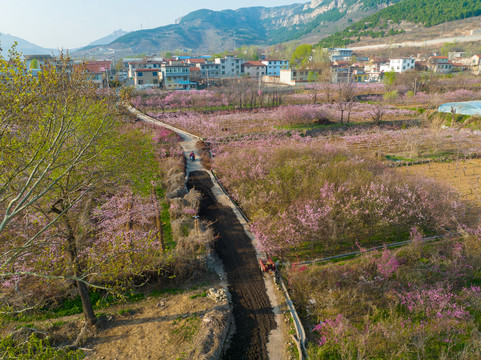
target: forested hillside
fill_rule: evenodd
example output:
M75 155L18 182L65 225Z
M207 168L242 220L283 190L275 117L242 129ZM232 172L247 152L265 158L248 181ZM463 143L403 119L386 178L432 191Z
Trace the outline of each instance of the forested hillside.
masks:
M405 32L404 26L400 26L402 22L408 22L429 27L447 22L481 15L481 0L406 0L395 5L386 8L364 19L359 21L340 32L338 32L322 40L318 45L323 47L344 46L358 41L364 37L376 38L389 36Z

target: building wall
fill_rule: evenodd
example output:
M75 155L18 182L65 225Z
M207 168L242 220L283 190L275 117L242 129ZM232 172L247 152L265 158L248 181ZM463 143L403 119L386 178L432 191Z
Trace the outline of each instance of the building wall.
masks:
M236 77L241 75L241 64L243 63L243 59L237 58L232 57L234 56L227 56L224 58L216 58L214 63L220 65L220 77Z
M267 70L266 74L269 76L279 76L280 74L280 70L283 69L288 69L289 67L289 61L287 60L263 60L265 61L260 61L267 66Z
M258 78L264 76L262 75L266 75L266 68L264 65L263 67L259 66L246 66L248 67L243 67L244 74L252 78Z

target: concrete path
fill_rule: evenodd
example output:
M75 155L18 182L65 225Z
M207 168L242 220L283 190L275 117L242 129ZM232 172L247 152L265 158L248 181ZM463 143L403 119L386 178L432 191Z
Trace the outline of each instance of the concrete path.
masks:
M261 255L257 251L257 240L248 229L248 224L236 205L231 200L221 187L212 172L204 169L198 156L194 162L189 159L190 152L195 150L195 143L201 139L199 137L155 119L145 114L130 106L128 108L130 112L145 122L166 128L175 132L184 139L180 143L186 158L186 177L189 178L190 173L198 171L205 171L211 178L213 185L211 190L216 199L219 204L231 208L248 237L250 238L256 251L257 262ZM272 310L275 315L276 328L271 331L269 335L267 347L269 359L282 360L287 358L286 347L287 340L285 336L287 332L284 321L284 316L286 305L285 300L282 293L277 290L272 278L264 276L264 280Z

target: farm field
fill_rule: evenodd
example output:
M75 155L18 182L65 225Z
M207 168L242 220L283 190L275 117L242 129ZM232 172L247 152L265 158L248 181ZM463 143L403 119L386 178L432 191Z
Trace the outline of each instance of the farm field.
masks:
M471 206L470 212L474 219L479 219L481 204L481 159L468 159L466 160L457 160L450 162L421 164L402 167L398 169L399 172L404 173L417 174L430 177L444 183L457 190L460 194L462 199L468 201Z

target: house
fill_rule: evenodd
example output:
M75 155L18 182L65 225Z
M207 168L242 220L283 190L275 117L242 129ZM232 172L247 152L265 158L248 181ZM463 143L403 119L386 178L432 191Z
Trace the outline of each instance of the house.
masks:
M431 56L428 60L427 62L428 68L432 71L436 73L446 74L451 72L452 68L452 64L449 60L447 56Z
M161 67L161 73L162 85L164 89L171 90L190 90L192 86L196 86L190 80L190 65L184 65L181 61L177 61L171 60L167 63L163 63Z
M407 71L414 70L415 66L415 59L413 58L399 58L397 59L390 59L389 62L389 70L387 71L393 71L397 73L402 73Z
M279 76L280 74L280 70L283 69L288 69L289 67L289 61L287 60L281 60L267 59L261 61L263 64L267 66L267 70L266 74L269 76Z
M160 70L161 66L164 63L161 61L157 61L159 60L153 61L148 61L138 61L130 62L129 65L129 75L128 73L129 78L133 79L134 78L134 74L137 69L155 69Z
M241 75L241 65L244 61L240 58L236 58L232 55L228 55L223 58L216 58L214 62L220 66L220 77L224 78L227 77L237 77Z
M219 64L214 63L210 63L204 62L206 63L197 63L196 65L200 70L200 74L201 78L208 80L211 79L216 79L221 78L221 65Z
M365 72L364 67L362 66L355 66L344 65L340 66L331 66L331 83L348 83L361 82L365 82L369 80L369 74Z
M290 85L294 86L299 83L304 83L310 81L315 81L322 73L323 69L280 69L280 83L283 84Z
M202 58L188 58L183 62L192 66L190 67L197 66L197 64L205 64L206 62L206 60Z
M267 64L266 66L263 62L257 61L248 61L244 63L243 63L241 67L241 72L247 76L253 78L260 78L265 75L266 75L267 69Z
M339 60L344 61L350 61L352 58L352 53L353 53L352 49L342 48L331 48L327 51L329 51L329 58L331 62Z
M32 75L36 77L41 70L45 65L45 64L54 60L54 58L50 55L24 55L24 57L28 71L30 71Z
M481 74L480 69L480 63L481 55L475 55L471 57L471 62L472 72L477 75Z
M102 61L87 61L82 64L90 80L99 88L105 88L109 86L110 75L112 75L112 60L104 60Z
M201 75L201 69L195 66L190 66L189 68L190 76L190 80L194 82L199 82L203 79Z
M135 87L139 88L160 87L160 69L135 69L133 79Z

